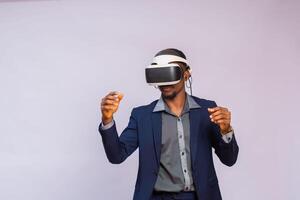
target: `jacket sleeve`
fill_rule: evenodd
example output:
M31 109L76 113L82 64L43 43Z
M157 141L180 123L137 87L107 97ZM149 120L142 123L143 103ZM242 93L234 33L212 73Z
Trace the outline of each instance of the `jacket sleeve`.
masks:
M100 123L99 127L99 131L101 135L106 155L109 161L114 164L120 164L137 149L138 145L138 135L137 120L135 112L135 109L133 109L127 126L123 131L119 138L118 133L116 127L116 123L112 124L114 125L108 129L102 129Z
M214 149L216 154L222 163L228 166L230 166L234 165L236 161L238 156L239 148L237 142L235 138L235 134L233 134L233 136L230 142L228 143L227 143L222 139L222 135L220 131L220 129L218 125L214 123L211 123L211 134L210 132L212 146ZM218 105L214 102L213 101L212 107L216 107Z

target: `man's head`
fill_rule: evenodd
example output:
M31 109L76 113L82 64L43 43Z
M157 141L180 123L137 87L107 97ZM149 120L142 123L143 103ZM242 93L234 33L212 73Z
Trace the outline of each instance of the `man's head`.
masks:
M187 63L186 58L186 57L183 52L177 49L172 48L168 48L158 52L155 56L151 65L155 67L156 66L172 64L176 64L180 67L181 71L181 75L180 80L175 83L177 84L163 85L158 86L161 92L164 99L174 99L177 95L178 94L182 92L185 92L185 81L187 81L191 75L189 69L190 71L190 68Z

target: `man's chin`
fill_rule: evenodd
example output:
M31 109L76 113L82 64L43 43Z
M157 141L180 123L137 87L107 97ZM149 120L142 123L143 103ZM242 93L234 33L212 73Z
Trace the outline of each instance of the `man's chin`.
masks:
M167 94L162 92L162 98L167 100L171 100L174 99L177 95L177 93L175 92L171 92L173 93Z

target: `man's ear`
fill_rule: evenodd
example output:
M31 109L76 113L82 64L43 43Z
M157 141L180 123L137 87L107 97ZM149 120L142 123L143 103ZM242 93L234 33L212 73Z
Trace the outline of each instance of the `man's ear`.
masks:
M184 74L184 80L187 81L190 77L191 75L189 71L187 69Z

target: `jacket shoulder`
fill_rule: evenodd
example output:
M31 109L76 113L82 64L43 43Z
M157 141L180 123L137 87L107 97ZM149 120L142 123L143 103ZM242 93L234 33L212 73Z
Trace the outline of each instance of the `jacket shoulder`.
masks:
M132 113L134 113L138 115L141 114L152 112L155 106L158 101L159 100L156 100L148 104L139 106L138 107L134 107L132 111Z
M192 97L200 106L207 107L213 107L217 106L216 102L215 101L202 98L196 97L197 96L192 96Z

